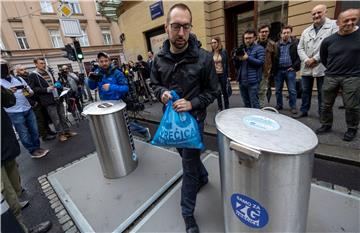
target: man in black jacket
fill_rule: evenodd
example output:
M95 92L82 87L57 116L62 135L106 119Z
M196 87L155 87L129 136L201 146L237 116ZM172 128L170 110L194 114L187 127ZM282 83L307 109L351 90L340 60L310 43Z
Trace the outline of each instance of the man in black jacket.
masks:
M18 197L22 193L22 188L20 182L20 174L18 169L18 165L15 158L20 155L20 147L14 132L11 121L4 108L8 108L15 105L16 99L12 91L1 86L1 162L1 193L3 194L4 198L9 205L11 213L17 219L17 223L8 221L8 215L1 215L1 232L28 232L27 227L24 225L22 217L21 210L24 205L24 202L19 202ZM50 221L44 221L30 230L31 233L44 233L48 231L52 225ZM3 76L5 66L2 65L2 74ZM17 226L18 222L22 229Z
M33 60L37 69L29 75L29 84L31 88L40 101L40 104L46 108L49 115L59 136L59 141L63 142L64 141L73 136L78 134L69 130L69 126L67 125L65 116L64 107L62 103L59 98L59 94L55 85L55 81L53 77L46 71L46 64L43 58L37 58Z
M176 4L168 11L165 27L169 39L164 42L162 50L155 57L152 68L150 77L152 86L155 92L156 97L165 105L171 97L170 90L176 91L181 99L174 102L173 107L177 112L184 112L189 111L198 122L201 135L202 135L207 106L213 102L217 95L218 86L218 82L212 57L209 53L199 47L197 41L190 33L192 26L192 17L190 9L184 4ZM193 215L196 202L197 191L208 182L208 175L206 170L200 159L200 155L201 151L196 149L177 149L182 157L183 175L181 198L182 215L183 215L186 227L186 232L200 232Z

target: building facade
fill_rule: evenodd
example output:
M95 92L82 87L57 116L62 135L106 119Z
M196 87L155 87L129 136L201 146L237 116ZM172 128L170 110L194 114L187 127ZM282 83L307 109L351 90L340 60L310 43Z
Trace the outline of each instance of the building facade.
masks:
M239 46L242 42L242 34L248 28L256 28L260 25L265 24L271 25L270 37L274 40L278 40L281 26L288 24L293 26L295 36L300 37L302 31L312 23L310 12L313 7L318 4L323 4L327 6L328 10L328 17L334 19L343 10L349 8L360 8L360 1L339 1L332 0L328 1L186 1L193 14L193 31L201 42L204 48L211 51L211 39L216 36L220 37L225 48L230 52L234 47ZM157 52L161 46L162 42L167 38L164 28L167 13L170 7L179 1L148 1L126 2L126 1L119 4L117 8L118 21L120 32L124 34L125 39L123 43L125 56L127 60L135 60L138 54L145 56L148 50ZM232 67L230 75L234 75L234 70Z
M58 68L65 64L70 66L74 71L80 71L78 63L69 60L62 56L66 53L60 49L66 44L72 43L72 39L64 36L60 26L58 9L61 3L56 0L38 0L36 1L1 1L1 38L0 43L3 58L9 61L10 65L22 64L30 69L34 68L33 61L34 57L44 57L48 65L54 69L56 74L59 70ZM89 62L96 59L96 54L100 51L106 51L114 59L119 60L119 56L122 49L120 42L120 31L116 22L112 22L103 16L98 12L97 5L94 0L67 0L68 4L71 8L73 13L70 17L79 20L81 27L83 36L78 38L81 45L84 56L83 62L88 71L91 63Z

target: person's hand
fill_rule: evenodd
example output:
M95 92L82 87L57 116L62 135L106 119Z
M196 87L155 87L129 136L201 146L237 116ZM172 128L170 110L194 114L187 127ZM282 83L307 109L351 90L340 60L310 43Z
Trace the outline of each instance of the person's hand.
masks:
M183 99L180 99L174 102L172 107L173 107L176 112L186 112L192 110L192 106L191 102L186 100L182 98Z
M162 103L166 105L170 98L171 100L172 98L172 97L170 93L170 91L166 91L162 94L161 99Z
M305 61L305 66L310 68L314 67L317 63L317 61L313 58L311 58Z
M291 67L287 69L288 72L293 71L295 70Z
M245 51L244 54L241 58L240 56L240 60L244 61L248 59L249 56L248 55Z
M8 88L14 93L18 90L17 89L14 85L13 87Z
M104 84L103 83L102 88L104 91L108 91L110 87L110 84Z

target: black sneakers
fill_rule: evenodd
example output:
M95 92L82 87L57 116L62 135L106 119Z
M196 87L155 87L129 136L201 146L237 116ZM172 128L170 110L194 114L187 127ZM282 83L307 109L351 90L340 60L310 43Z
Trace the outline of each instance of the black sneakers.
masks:
M186 233L199 233L199 228L196 222L194 217L192 216L188 216L184 217L184 218L186 229Z
M329 125L323 125L314 132L317 134L321 134L325 133L330 132L332 127Z
M357 129L349 128L348 128L347 132L345 132L343 139L345 141L352 141L355 137L357 133Z

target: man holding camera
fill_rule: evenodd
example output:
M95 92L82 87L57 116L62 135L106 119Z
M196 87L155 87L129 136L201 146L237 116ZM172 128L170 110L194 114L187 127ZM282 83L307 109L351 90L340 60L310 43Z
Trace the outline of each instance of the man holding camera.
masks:
M29 87L25 80L20 77L16 77L8 73L8 64L2 64L1 69L1 78L0 83L3 88L8 89L12 91L16 99L15 105L4 109L9 116L17 132L22 143L31 155L31 158L41 158L45 156L49 151L48 149L44 149L40 148L40 143L38 129L35 115L33 111L29 102L26 97L34 94L33 90Z
M255 30L246 30L243 36L243 43L245 44L234 50L232 55L234 64L238 71L238 75L237 80L239 82L241 95L244 103L245 107L252 108L260 108L259 98L258 95L259 91L259 87L262 77L262 68L264 64L265 60L265 49L261 46L255 43L257 34Z
M46 108L51 120L53 123L56 131L57 131L60 142L63 142L76 135L76 132L70 131L69 127L66 122L64 107L62 102L59 98L58 88L55 85L55 81L51 75L46 71L46 64L44 58L35 58L34 61L36 68L29 76L29 84L32 89L39 98L40 104Z
M99 67L92 72L89 73L88 85L90 89L94 90L95 89L99 89L99 95L101 100L124 100L126 95L129 90L127 79L119 69L111 64L110 56L104 52L100 52L97 56ZM148 142L151 137L149 129L142 126L134 122L129 122L131 131L139 133L145 137Z

